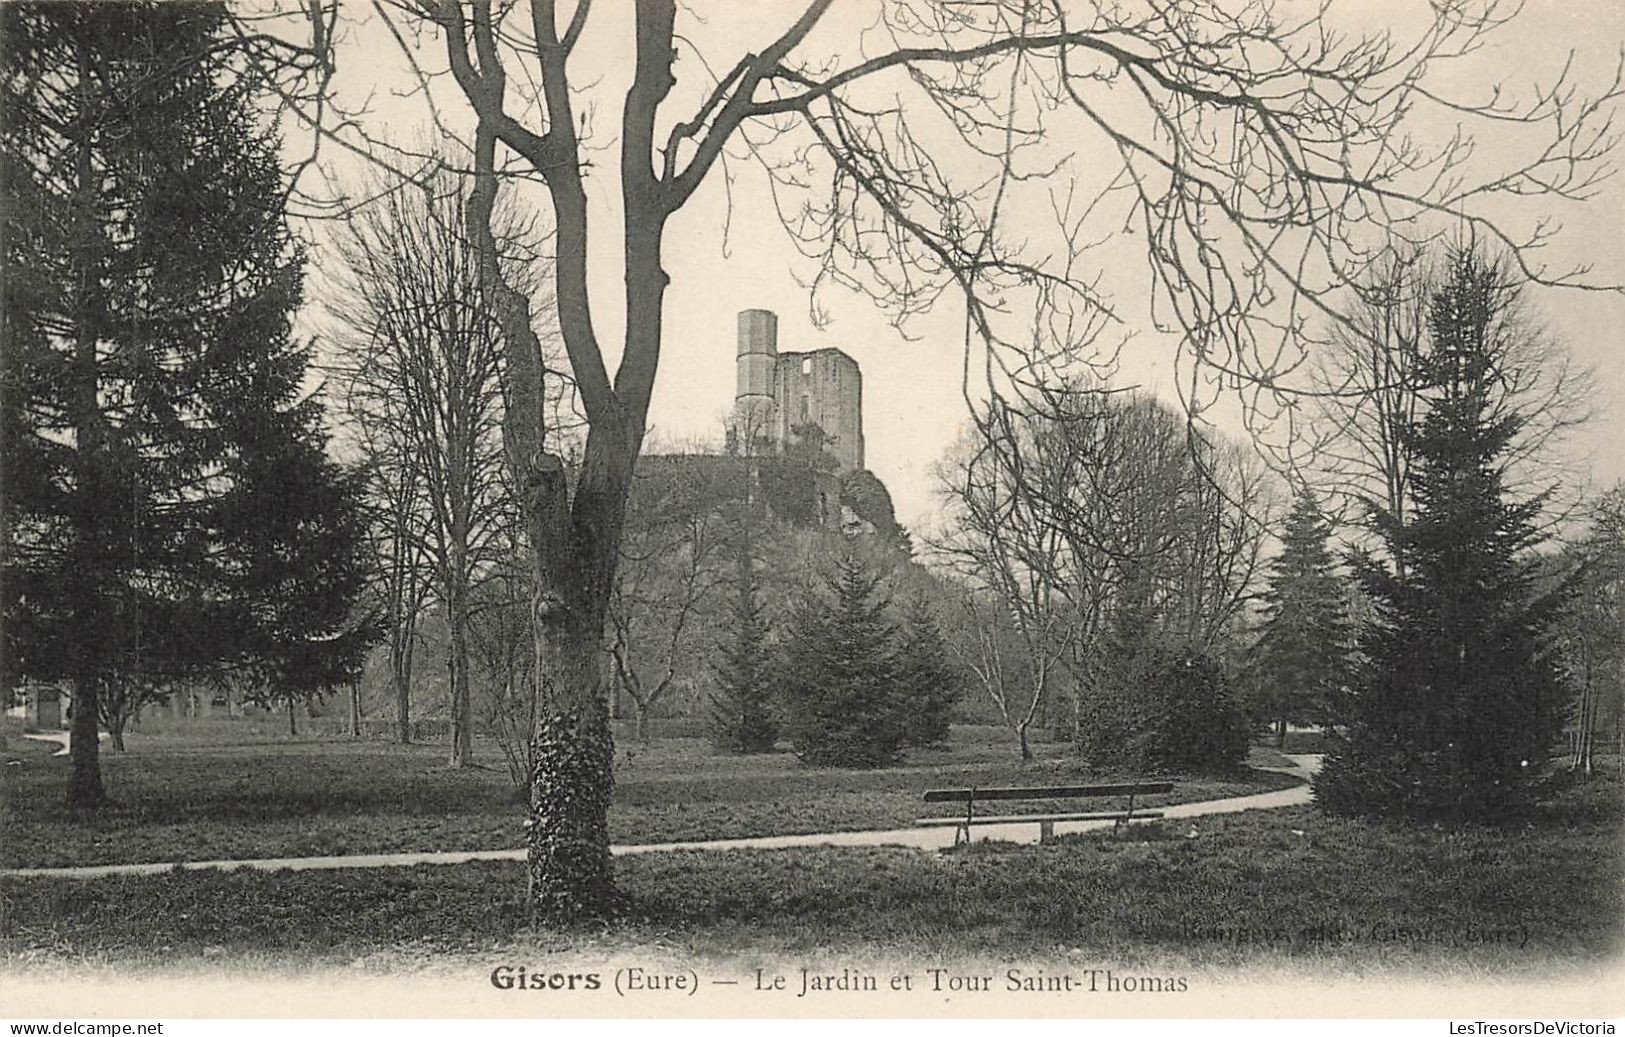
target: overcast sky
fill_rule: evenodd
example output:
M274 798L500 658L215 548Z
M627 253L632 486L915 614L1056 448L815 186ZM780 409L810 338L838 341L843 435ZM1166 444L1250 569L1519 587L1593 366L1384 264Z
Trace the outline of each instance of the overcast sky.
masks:
M664 264L673 278L667 294L665 343L651 414L651 446L717 439L734 394L735 313L744 308L766 308L778 313L781 350L839 347L859 361L864 377L864 421L868 466L890 486L901 522L915 529L927 524L936 504L929 470L962 429L966 415L961 390L963 308L951 295L904 340L866 300L831 292L819 299L831 321L821 331L811 322L805 282L814 271L782 231L761 178L741 163L730 193L715 175L671 225ZM1576 83L1593 93L1608 86L1625 37L1625 6L1610 0L1530 0L1516 23L1452 77L1457 97L1485 96L1496 83L1521 92L1551 80L1572 51ZM596 141L609 149L596 155L587 180L594 237L591 261L600 337L608 342L618 335L622 295L613 110L628 81L631 44L621 5L607 4L596 10L576 63L603 72L592 89ZM1603 487L1625 477L1625 299L1617 294L1541 290L1531 300L1575 358L1595 369L1599 386L1598 416L1576 448L1592 456L1592 482ZM410 141L428 131L422 100L390 97L411 79L397 47L375 21L351 26L341 53L339 86L350 97L372 91L371 131ZM1625 178L1616 175L1586 206L1543 207L1564 222L1564 232L1549 252L1553 267L1589 262L1597 283L1625 283ZM742 24L735 3L719 7L690 33L709 54L712 66L730 67L742 51L759 46L791 12L787 3L750 6ZM1176 343L1143 333L1125 351L1121 380L1167 393ZM1385 0L1359 5L1361 24L1406 28L1427 8L1423 0ZM1130 238L1098 254L1108 264L1144 268L1143 242ZM466 127L461 98L449 89L436 92L447 122ZM831 46L855 21L834 17L825 32ZM340 178L356 175L352 164L336 157L333 168ZM1500 137L1480 140L1485 155L1509 143ZM426 49L420 59L426 67L439 67L438 53ZM692 58L679 57L678 78L693 70Z

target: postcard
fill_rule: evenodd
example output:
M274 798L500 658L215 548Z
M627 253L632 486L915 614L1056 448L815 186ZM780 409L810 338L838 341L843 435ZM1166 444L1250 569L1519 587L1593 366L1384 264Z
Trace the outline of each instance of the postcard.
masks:
M1609 1033L1620 1016L1625 893L1625 364L1625 189L1618 175L1625 13L1617 4L781 0L748 5L570 0L99 4L15 0L0 6L5 241L0 702L0 1014L35 1027L194 1019L936 1018L1525 1020L1542 1034Z

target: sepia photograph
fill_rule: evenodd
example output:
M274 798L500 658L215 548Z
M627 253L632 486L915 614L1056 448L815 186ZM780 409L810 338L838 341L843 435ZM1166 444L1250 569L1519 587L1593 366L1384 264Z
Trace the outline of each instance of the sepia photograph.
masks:
M0 0L0 1015L15 1033L158 1033L177 1020L348 1020L369 1034L410 1019L1349 1019L1537 1021L1505 1033L1613 1034L1625 1011L1625 6L1599 0Z

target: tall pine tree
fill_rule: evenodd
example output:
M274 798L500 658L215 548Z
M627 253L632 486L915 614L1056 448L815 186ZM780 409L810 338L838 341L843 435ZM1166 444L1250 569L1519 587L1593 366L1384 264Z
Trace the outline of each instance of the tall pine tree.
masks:
M1374 524L1396 562L1394 569L1364 557L1356 570L1379 616L1365 640L1366 666L1346 740L1330 754L1315 784L1320 803L1332 812L1454 820L1496 820L1529 802L1561 728L1564 693L1550 652L1549 633L1565 593L1537 593L1531 549L1541 540L1534 522L1541 500L1510 501L1503 479L1510 445L1527 416L1506 405L1506 386L1495 366L1495 336L1517 332L1506 320L1517 294L1498 267L1469 251L1457 251L1449 259L1449 276L1431 302L1424 372L1430 387L1425 415L1412 429L1414 503L1404 521L1378 509Z
M738 753L772 752L779 736L779 722L773 696L773 657L761 601L756 590L753 568L747 561L741 565L742 577L733 611L730 639L719 647L715 673L717 688L712 697L712 734L717 745L726 751Z
M828 581L829 597L810 592L792 618L783 645L781 682L785 692L789 734L802 761L822 765L876 767L896 761L906 734L905 716L898 706L895 630L887 618L887 601L877 593L881 577L868 571L861 561L851 556L839 560L835 577Z
M221 5L12 3L0 6L0 112L5 128L0 154L6 266L3 298L6 678L61 682L72 690L70 806L94 807L105 799L99 768L98 724L117 731L141 701L182 679L229 666L252 666L279 695L352 674L361 650L347 620L359 583L360 535L354 482L325 458L319 401L301 393L308 356L291 339L291 316L300 302L303 256L287 230L277 140L260 128L251 78L231 69L231 38Z
M1283 531L1281 552L1272 563L1269 588L1265 596L1265 621L1253 650L1252 669L1260 690L1259 703L1277 731L1278 743L1283 743L1288 723L1330 723L1349 676L1350 632L1344 586L1329 546L1330 527L1313 496L1305 490L1297 496Z
M949 663L949 651L925 594L920 592L911 599L898 632L895 653L897 672L893 693L903 722L903 745L913 747L939 745L949 739L953 707L960 694L959 676Z
M717 746L734 753L772 752L781 730L774 690L773 654L758 579L758 546L767 532L765 496L762 491L760 461L752 452L755 436L737 437L730 431L734 450L745 450L740 468L742 492L733 509L733 546L736 563L735 599L729 640L718 647L718 665L714 668L717 687L712 697L711 732Z

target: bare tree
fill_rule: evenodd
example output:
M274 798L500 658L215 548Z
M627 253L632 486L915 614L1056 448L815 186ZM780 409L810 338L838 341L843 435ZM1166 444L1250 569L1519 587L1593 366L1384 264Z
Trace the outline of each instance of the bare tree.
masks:
M1033 674L1033 701L1042 695L1058 664L1064 664L1075 684L1074 707L1105 679L1113 645L1167 635L1209 652L1221 644L1251 593L1265 531L1261 473L1249 469L1239 448L1197 440L1184 420L1157 402L1134 394L1065 387L1046 391L1046 403L1028 411L999 408L959 449L959 460L940 469L951 532L937 542L938 552L982 593L967 598L969 614L981 633L980 657L967 660L987 685L989 675L1008 671L1008 664L990 655L998 619L1020 633ZM994 701L1005 711L1008 693L1000 691ZM986 609L985 599L997 602L997 614Z
M1159 612L1164 630L1205 652L1222 656L1246 607L1256 592L1266 534L1276 506L1269 472L1241 445L1211 438L1196 438L1176 415L1165 413L1165 434L1178 437L1185 449L1178 519L1172 553L1174 560L1163 584Z
M1061 658L1070 646L1063 625L1066 615L1056 609L1042 612L1035 623L1027 610L1007 610L1002 602L984 588L967 588L960 600L964 616L975 636L974 646L953 642L950 648L971 671L1015 738L1022 761L1034 759L1029 736L1042 707L1047 703Z
M1605 720L1614 724L1616 738L1625 739L1621 733L1625 712L1625 484L1618 484L1592 502L1592 529L1574 552L1580 564L1576 595L1559 627L1558 640L1571 681L1579 687L1574 710L1570 767L1588 776L1593 772L1595 743Z
M729 581L721 565L727 544L722 497L700 466L704 458L668 457L656 471L640 474L640 480L653 483L636 490L608 615L607 650L613 665L616 686L633 701L636 739L647 744L650 713L673 685L681 665L710 650L699 622L715 592Z
M1067 547L1061 579L1075 608L1089 618L1090 643L1098 645L1112 627L1154 628L1209 651L1224 634L1248 595L1258 561L1265 521L1262 474L1236 446L1200 435L1192 424L1166 406L1139 393L1072 390L1033 412L1027 470L1036 473L1021 489L1035 497L1039 513L1063 532Z
M1327 393L1316 402L1327 443L1317 454L1318 466L1345 497L1372 499L1401 521L1408 511L1410 484L1410 453L1405 444L1407 430L1417 421L1421 390L1419 364L1427 318L1427 291L1419 252L1390 253L1371 273L1368 281L1352 286L1352 302L1342 322L1333 326L1330 346L1317 367L1317 375Z
M540 0L379 0L427 97L447 74L474 114L475 188L469 222L489 258L480 268L507 342L506 448L534 556L539 708L529 867L534 904L547 914L603 910L612 898L606 821L612 766L601 639L621 542L625 507L661 354L667 227L724 163L750 158L768 178L791 235L818 264L817 289L833 283L866 292L902 326L952 292L963 301L989 392L1022 391L1063 367L1097 358L1100 331L1126 327L1089 248L1130 230L1145 246L1153 326L1176 334L1187 361L1186 405L1199 411L1223 388L1250 387L1249 405L1288 391L1312 313L1326 312L1336 286L1358 281L1383 233L1425 240L1443 214L1509 246L1531 278L1571 284L1578 274L1539 268L1529 254L1549 229L1499 227L1490 217L1497 197L1537 193L1583 199L1605 173L1618 76L1588 99L1561 73L1522 107L1450 96L1438 84L1516 11L1498 0L1438 4L1413 37L1339 32L1329 9L1296 20L1262 0L1233 5L1098 5L1078 10L1045 0L956 3L880 0L869 18L837 25L828 0L787 8L764 40L724 36L705 55L693 41L718 34L707 22L679 29L676 0L610 6ZM548 376L523 293L506 290L488 229L508 163L544 184L558 231L554 277L563 342L590 428L572 484L542 406ZM614 144L622 219L618 240L626 289L618 365L610 371L586 264L599 232L589 233L586 177L593 168L592 84L614 79L587 65L583 34L623 21L636 44ZM1410 117L1430 111L1492 128L1514 123L1534 144L1528 158L1491 168L1475 156L1466 128L1429 150L1407 131ZM308 59L333 37L319 1L308 8L311 45L286 52L264 44L269 67L322 79ZM327 137L366 152L353 119L328 124ZM425 26L436 38L438 61L411 45Z
M481 676L485 690L483 699L485 727L502 752L509 776L516 789L528 791L529 776L533 768L530 737L537 703L533 690L536 685L531 671L534 637L530 622L529 580L525 546L511 531L505 538L500 561L492 574L475 589L475 604L470 615L470 642L476 670Z
M1340 510L1358 520L1369 503L1402 523L1410 512L1411 474L1410 430L1423 418L1432 387L1422 374L1429 305L1442 276L1424 249L1398 246L1373 267L1366 280L1351 286L1343 312L1331 324L1328 344L1313 366L1320 393L1314 401L1321 447L1315 454L1315 474L1341 502ZM1502 407L1524 416L1507 459L1509 488L1529 497L1545 492L1548 521L1560 520L1576 504L1585 487L1565 449L1571 434L1591 416L1595 389L1591 372L1573 362L1518 293L1511 293L1512 302L1488 330L1496 368L1507 390Z
M1052 485L1035 491L1035 482L1066 477L1066 472L1033 464L1035 438L1025 416L1003 407L992 415L982 431L997 429L999 435L968 439L960 445L957 459L939 468L953 531L934 546L970 586L961 603L978 639L974 652L961 650L961 659L971 668L1015 736L1022 759L1032 759L1028 730L1046 703L1062 659L1072 651L1083 617L1067 600L1061 577L1068 545L1063 528L1047 513L1046 504L1060 490ZM1011 660L1004 632L1013 632L1020 643L1019 660Z
M409 465L411 454L400 437L400 423L391 418L346 406L344 415L364 462L369 520L368 529L373 559L370 594L374 600L388 655L390 676L396 707L396 741L408 745L412 740L411 707L413 674L422 606L429 589L428 571L419 536L418 483Z
M340 339L343 395L354 420L364 428L361 440L378 471L386 473L385 500L391 550L426 557L448 628L449 760L452 767L467 767L473 760L473 718L468 625L473 585L490 569L507 507L499 429L501 418L501 338L485 302L465 219L466 192L454 178L442 174L423 192L394 192L351 216L336 237L335 251L344 268L343 291L329 307L349 331ZM392 605L408 606L410 566L392 558ZM398 689L410 675L411 634L403 630L394 638ZM400 626L416 620L397 611Z

